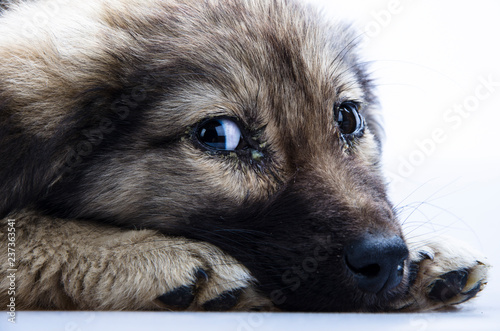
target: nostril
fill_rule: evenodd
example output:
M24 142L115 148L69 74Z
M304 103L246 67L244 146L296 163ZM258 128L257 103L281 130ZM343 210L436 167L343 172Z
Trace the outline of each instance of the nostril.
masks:
M370 235L347 246L345 250L345 263L357 282L358 288L363 291L373 293L377 293L383 290L389 290L399 285L403 278L404 274L404 263L408 256L408 250L403 240L397 236L390 238Z
M381 269L379 265L377 264L372 264L359 268L357 268L353 266L349 263L348 259L346 259L346 263L349 268L350 269L356 274L364 276L369 278L376 277L379 273Z

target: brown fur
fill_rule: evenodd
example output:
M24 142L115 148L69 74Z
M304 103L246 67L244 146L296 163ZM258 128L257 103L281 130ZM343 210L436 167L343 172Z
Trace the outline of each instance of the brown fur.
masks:
M188 309L199 310L212 299L233 290L244 288L243 298L233 309L271 308L270 298L282 310L387 310L408 306L408 288L424 297L416 309L432 307L423 290L435 279L419 280L419 286L411 288L410 261L405 264L405 276L399 287L381 296L356 291L353 278L346 275L342 249L367 232L403 237L387 196L379 167L380 134L374 111L377 105L370 80L355 51L358 36L347 26L327 22L315 10L289 0L201 1L174 0L52 1L57 7L41 25L33 20L52 0L15 4L0 17L0 137L0 216L16 220L19 282L17 293L21 308L94 309L166 309L156 298L186 284L196 284L196 298ZM238 121L250 147L227 153L205 150L197 141L194 133L204 120L223 116ZM337 109L347 101L358 104L366 125L362 136L348 137L339 130L335 118ZM328 263L318 265L318 272L307 275L293 292L283 275L315 254L319 247L329 252ZM208 281L199 280L195 272L208 269ZM2 290L0 300L7 300ZM421 262L416 254L412 261Z

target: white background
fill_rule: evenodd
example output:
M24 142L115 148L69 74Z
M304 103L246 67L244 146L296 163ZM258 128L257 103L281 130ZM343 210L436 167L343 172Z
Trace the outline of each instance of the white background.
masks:
M152 326L168 330L328 330L341 329L362 330L500 330L500 306L499 247L500 166L499 127L500 86L495 86L487 96L480 80L491 80L500 84L500 39L500 1L431 1L409 0L393 1L385 0L355 1L307 0L324 6L328 15L356 23L360 30L365 32L365 59L371 61L373 74L377 79L386 126L385 165L386 171L391 180L391 196L396 205L405 207L401 216L410 237L424 239L437 234L445 234L461 238L483 251L497 268L492 268L490 283L480 297L455 312L411 315L393 314L376 315L330 314L315 315L303 314L281 314L267 315L231 314L111 313L104 314L86 313L19 313L18 318L19 323L13 327L6 323L6 316L0 319L0 329L67 330L88 330L107 329L136 330ZM457 106L470 109L451 122L447 114ZM437 129L445 138L430 144L429 140ZM477 89L483 92L478 99Z

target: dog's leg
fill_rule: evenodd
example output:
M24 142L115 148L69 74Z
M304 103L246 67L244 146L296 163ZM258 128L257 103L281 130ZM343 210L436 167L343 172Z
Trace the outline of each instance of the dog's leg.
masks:
M422 311L442 308L464 302L476 296L485 286L487 273L489 266L483 256L462 242L449 238L439 237L424 243L409 243L410 253L410 285L408 295L393 308L406 311Z
M37 216L33 213L26 212L13 215L2 221L0 231L2 252L7 252L8 229L15 227L15 264L10 266L6 256L1 258L0 283L0 302L4 307L9 301L8 289L12 280L7 277L15 269L15 301L17 309L65 309L112 310L161 309L184 310L245 310L264 307L270 304L252 289L252 277L242 265L212 245L190 241L182 238L164 236L154 231L146 230L135 231L78 221L70 221Z

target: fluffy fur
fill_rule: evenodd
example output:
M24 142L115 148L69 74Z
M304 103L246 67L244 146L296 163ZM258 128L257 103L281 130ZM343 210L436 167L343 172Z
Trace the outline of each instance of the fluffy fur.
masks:
M432 244L425 255L410 246L411 256L404 264L404 277L397 287L377 294L360 291L345 262L344 248L368 233L404 238L387 196L379 167L380 134L375 115L376 103L370 79L356 52L357 35L346 25L325 21L318 12L297 2L281 0L207 1L169 0L42 0L14 3L0 18L0 216L5 218L0 239L6 244L7 219L15 219L18 281L17 300L20 308L91 309L155 309L224 310L273 309L309 311L354 311L434 308L463 301L475 295L485 283L485 266L481 259L455 257L453 252ZM239 124L247 147L230 152L210 150L196 136L206 119L228 118ZM348 102L356 104L366 127L356 135L343 134L337 122L339 109ZM438 298L429 294L442 275L464 269L466 285L454 287L455 295ZM0 272L0 300L7 300L5 271ZM436 269L443 261L432 258L444 252L444 259L456 262Z

